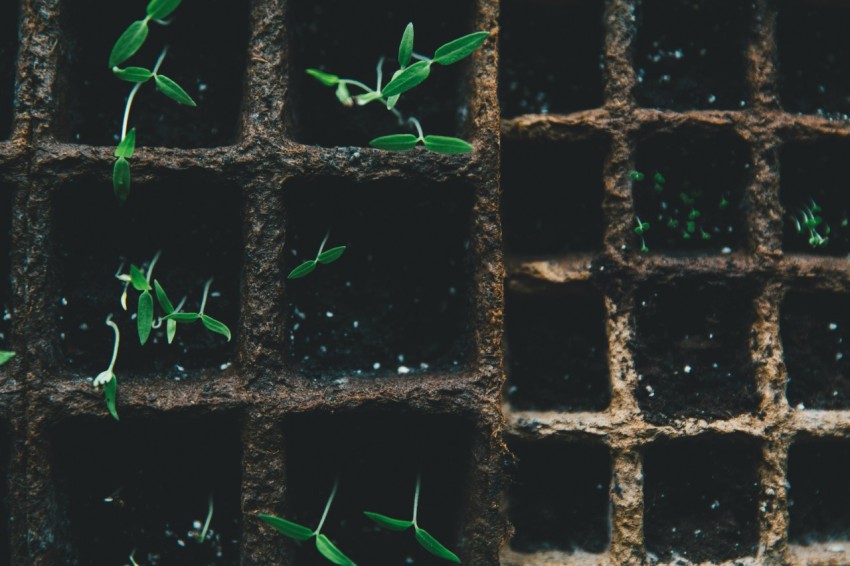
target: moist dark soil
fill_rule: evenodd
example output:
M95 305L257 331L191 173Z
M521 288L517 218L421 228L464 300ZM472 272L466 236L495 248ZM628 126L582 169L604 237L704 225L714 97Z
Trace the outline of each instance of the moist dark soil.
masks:
M471 28L473 2L469 0L435 0L425 3L412 0L379 0L366 3L343 0L294 0L287 8L288 50L290 54L290 102L287 117L291 134L298 142L326 146L366 146L375 137L398 133L415 133L410 126L403 125L377 101L363 107L344 107L335 96L335 88L323 85L305 73L307 68L317 68L344 78L358 80L373 88L376 84L376 68L379 58L384 56L383 85L387 84L398 67L397 56L400 39L407 23L414 22L414 52L430 57L440 45L477 30ZM396 107L405 117L416 116L427 134L464 137L468 111L466 86L471 67L468 59L447 67L434 65L427 80L401 97ZM354 96L362 91L352 87L349 92Z
M508 368L507 397L512 407L521 410L604 411L610 401L610 383L607 356L606 316L602 297L590 289L571 288L531 294L509 290L506 299L506 359Z
M190 375L192 369L217 368L231 361L233 346L223 336L209 332L199 323L179 324L174 344L167 344L164 324L152 333L146 346L140 345L136 327L135 315L139 293L130 288L127 313L120 306L123 283L113 276L123 260L126 274L131 262L141 266L162 249L162 255L153 272L153 279L159 280L174 305L187 296L184 312L197 312L201 302L204 284L210 276L214 279L205 312L224 323L234 332L238 325L242 256L241 231L242 196L237 188L215 184L215 179L202 175L181 174L153 185L134 185L128 204L120 207L108 188L92 182L64 187L55 196L56 248L60 265L61 295L54 299L58 302L60 341L63 354L72 368L95 375L107 368L113 348L113 331L103 323L111 312L121 330L121 342L115 373L123 377L122 371L182 379ZM157 303L155 313L162 313Z
M151 70L164 46L170 48L160 71L183 87L197 104L196 108L181 105L166 97L156 89L152 81L141 88L134 102L129 124L137 129L137 145L192 148L235 144L239 129L241 97L249 34L248 19L250 3L219 0L185 0L174 13L168 26L151 23L149 36L140 51L121 66L141 66ZM63 141L95 145L114 145L119 141L125 103L133 85L116 78L107 65L113 43L130 23L145 16L144 3L128 2L101 2L94 0L64 0L63 5L62 30L64 34L63 57L60 63L58 138Z
M667 562L676 554L695 563L709 561L720 562L754 554L758 540L758 474L757 467L760 451L757 445L741 436L705 436L694 438L655 442L646 449L644 460L644 531L647 551Z
M461 184L421 185L404 181L384 181L366 186L334 180L297 182L286 186L287 234L284 266L287 273L305 261L314 259L322 239L330 229L327 247L348 246L343 256L333 264L319 265L313 273L287 282L288 356L303 373L314 378L399 374L431 370L450 371L463 368L469 360L469 239L472 193L469 187Z
M502 3L500 23L500 61L499 94L503 116L507 118L524 114L539 113L562 114L601 106L603 101L602 72L604 63L603 52L603 2L571 0L565 2L509 0Z
M850 487L846 480L846 472L850 463L850 442L843 439L802 439L791 446L788 466L790 530L789 534L792 544L807 544L837 540L846 541L850 535Z
M441 566L447 562L429 554L415 540L413 531L393 532L380 528L362 514L365 510L401 519L411 519L417 472L422 478L417 524L466 561L460 530L467 513L465 496L472 464L470 425L459 418L446 416L424 417L374 410L367 413L344 413L331 416L314 414L290 418L286 423L287 497L280 515L312 529L317 526L336 477L339 481L339 488L322 530L346 555L359 564L408 564ZM291 564L324 566L327 562L317 551L313 542L298 543L285 541L295 558Z
M744 211L742 205L743 193L750 177L751 159L750 153L744 141L731 132L725 131L687 129L668 134L658 134L638 141L636 169L645 175L644 181L632 180L636 212L642 221L650 223L650 227L644 236L651 253L656 250L667 252L729 253L739 247L744 237ZM635 234L635 250L640 248L640 238ZM656 181L655 174L660 173L664 181ZM700 213L694 219L693 209Z
M850 63L850 40L846 32L846 23L850 17L850 6L839 2L792 0L780 0L778 15L778 36L781 101L785 109L791 112L822 115L837 119L847 120L850 113L850 80L844 71Z
M566 143L504 142L502 156L502 180L503 192L502 211L505 248L510 253L534 256L544 256L570 252L600 250L602 245L602 168L607 149L604 139Z
M13 107L15 76L15 65L18 46L18 35L17 31L19 2L9 1L0 4L0 140L7 139L11 134L13 122Z
M156 420L124 419L119 423L101 420L80 420L58 426L53 435L55 478L60 506L67 515L71 554L66 563L71 565L94 564L126 564L133 549L138 563L148 565L239 565L240 511L240 455L239 430L231 421L215 418L198 421L169 417ZM213 495L214 509L208 540L200 545L190 533L199 531L207 515L209 494Z
M660 424L679 417L693 417L711 420L728 418L757 409L757 398L749 349L749 329L751 325L753 290L740 282L704 281L695 279L672 286L653 285L639 291L636 307L636 333L632 343L639 383L636 394L644 416L649 422Z
M798 143L786 145L780 152L781 180L780 200L785 212L783 239L783 251L821 255L850 256L850 194L846 189L846 168L847 158L850 154L850 142L834 139L825 139L814 143ZM816 214L823 219L823 224L817 228L821 236L830 238L824 247L812 247L809 243L809 232L804 229L803 233L798 233L793 218L800 218L805 207L811 208L813 202L822 209Z
M518 457L508 500L508 516L517 531L510 543L513 550L521 552L534 552L554 550L600 553L607 551L610 540L610 502L608 493L611 480L611 458L607 448L600 444L561 444L550 442L513 444L510 449Z
M5 423L0 423L0 478L3 478L0 482L0 563L11 564L10 530L9 501L8 493L9 481L9 473L8 469L11 444L11 438L7 427Z
M752 17L751 3L734 0L642 0L638 3L635 60L637 79L636 97L640 105L678 110L703 109L738 109L747 105L747 90L745 84L745 57Z
M8 350L11 345L12 296L11 287L10 243L12 212L11 208L12 192L10 187L0 185L0 350Z

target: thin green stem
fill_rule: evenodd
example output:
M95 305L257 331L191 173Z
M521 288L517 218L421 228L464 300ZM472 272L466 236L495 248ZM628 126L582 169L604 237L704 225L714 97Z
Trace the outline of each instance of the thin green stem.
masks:
M413 52L412 55L413 58L422 61L426 61L430 62L433 61L432 59L420 54Z
M322 528L327 516L333 500L336 494L338 486L339 480L338 475L334 482L332 490L325 507L319 524L314 533L316 535L320 534Z
M151 278L154 267L158 260L161 254L161 249L155 255L151 261L150 265L147 272L146 280L149 285Z
M138 91L143 83L136 83L129 94L125 107L122 125L121 138L121 142L126 138L130 111L135 97ZM161 53L152 72L155 76L164 59L168 49L166 46ZM150 19L149 16L146 21Z
M108 369L109 373L114 373L114 366L116 362L119 347L120 339L120 334L118 326L112 321L112 314L109 314L106 319L105 324L109 326L113 329L115 335L115 339L112 356Z
M325 245L329 238L330 233L329 229L325 236L320 245L320 247L317 253L316 260L318 260L318 257L321 255Z
M375 93L380 92L374 90L370 87L359 81L351 79L340 79L339 82L342 83L355 86L362 89L368 93Z
M201 532L199 536L199 542L202 543L205 541L213 514L213 498L211 493L209 497L208 509L208 513L204 524Z
M385 57L381 56L378 61L376 70L377 80L377 84L376 91L380 93L382 86L382 79L383 73L382 69Z
M210 278L206 283L204 288L201 306L200 305L199 315L203 315L210 288L213 278Z
M413 124L418 132L420 142L424 138L424 134L420 123L415 117L410 117L409 119L408 117L408 122Z
M414 526L418 528L417 522L417 518L419 499L421 483L421 473L417 473L416 485L415 489L413 511L413 515L412 522Z

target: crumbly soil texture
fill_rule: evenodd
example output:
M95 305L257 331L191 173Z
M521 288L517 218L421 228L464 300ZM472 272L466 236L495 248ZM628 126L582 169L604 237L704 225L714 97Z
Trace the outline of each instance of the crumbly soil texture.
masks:
M788 466L790 530L789 536L792 543L805 545L819 542L836 541L847 541L850 536L850 490L846 481L846 471L850 465L850 443L841 439L813 439L801 437L791 447Z

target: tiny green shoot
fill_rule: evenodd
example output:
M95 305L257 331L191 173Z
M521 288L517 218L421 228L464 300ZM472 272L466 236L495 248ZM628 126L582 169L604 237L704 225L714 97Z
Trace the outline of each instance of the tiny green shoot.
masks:
M120 274L121 266L116 274L117 278L125 283L121 299L122 307L127 310L126 302L129 285L132 285L135 290L140 292L137 304L137 329L140 342L143 346L148 339L154 324L153 314L154 310L153 296L151 294L152 287L150 283L153 270L162 252L158 251L152 259L145 274L137 265L131 264L129 274Z
M213 497L211 493L208 500L208 509L205 521L201 530L196 536L196 539L199 544L203 544L205 542L209 529L213 513L214 508Z
M800 208L798 216L790 216L797 233L807 238L810 246L815 249L824 247L828 244L830 231L830 226L824 223L823 218L820 214L823 209L811 198L809 204Z
M140 566L136 561L134 557L135 557L135 554L136 550L134 549L129 556L129 559L131 563L131 566Z
M643 253L648 253L649 249L646 244L644 234L648 231L650 227L649 223L641 221L639 217L636 216L636 226L634 229L635 233L641 238L641 247L640 251Z
M161 318L166 321L174 320L177 323L193 323L199 320L209 331L220 334L226 337L227 341L232 340L231 332L225 324L204 313L205 311L210 288L213 280L211 277L205 284L201 303L199 311L195 313L189 312L180 312L176 309L171 308L172 312ZM164 293L157 295L163 310L169 311L170 303Z
M290 272L287 279L295 279L303 277L313 272L318 264L327 265L339 259L346 250L346 246L339 246L326 250L324 248L330 235L330 231L328 231L321 243L315 259L306 261L302 263Z
M4 365L6 363L10 360L15 356L15 352L13 351L6 351L0 350L0 366Z
M113 329L114 333L114 343L112 357L108 368L99 374L93 381L93 386L97 388L102 386L108 411L115 420L119 420L116 406L117 384L117 378L114 372L114 367L116 362L120 340L120 334L118 326L112 321L112 313L106 319L105 324Z

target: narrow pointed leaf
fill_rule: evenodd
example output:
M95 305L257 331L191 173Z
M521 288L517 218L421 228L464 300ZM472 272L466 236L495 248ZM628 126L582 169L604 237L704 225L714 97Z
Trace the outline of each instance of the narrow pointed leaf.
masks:
M392 110L395 106L400 98L400 95L396 95L389 97L387 100L387 105L386 105L388 110Z
M399 46L398 59L399 66L402 68L406 67L410 61L413 52L414 30L413 23L411 22L406 26Z
M113 72L116 77L122 80L134 83L144 83L154 76L152 72L142 67L131 67L133 66L122 69L118 67L113 67Z
M382 527L394 531L403 531L413 526L413 522L409 521L391 518L380 514L366 511L363 513L370 519Z
M172 343L175 337L177 328L177 323L174 319L170 319L166 321L167 336L168 344Z
M461 139L451 137L432 135L428 135L423 138L423 143L428 150L436 153L451 154L459 154L471 152L474 148L471 144Z
M476 50L489 36L489 32L483 31L470 34L454 40L438 48L435 53L433 61L443 65L449 65L458 61L466 57Z
M346 246L337 246L339 247L332 248L325 251L320 254L317 259L319 263L325 264L329 264L339 259L346 249Z
M157 20L167 18L180 4L182 0L151 0L148 4L146 10L147 15L152 19Z
M135 264L131 264L130 270L130 274L131 282L134 288L138 291L145 291L150 290L150 286L147 281L143 272Z
M197 106L194 100L175 82L166 76L157 74L154 78L157 88L164 94L178 103L194 107Z
M412 149L417 145L419 138L412 134L395 134L379 137L374 139L369 142L370 146L379 149L394 151L403 151Z
M226 337L228 342L231 340L231 333L228 327L223 323L207 315L201 315L201 321L206 328L211 331L222 335Z
M200 314L196 313L192 313L174 312L163 317L163 320L173 320L179 323L191 323L196 321L200 319Z
M108 411L115 420L120 420L117 411L116 403L117 391L117 379L114 373L112 379L104 385L104 396Z
M11 351L0 351L0 366L1 366L6 363L15 356L15 352Z
M146 20L139 20L133 22L119 37L113 47L109 57L109 67L110 69L119 65L128 59L137 52L147 38L148 32L148 26Z
M455 563L461 563L460 559L452 552L440 543L431 535L423 529L417 528L415 532L415 536L420 545L428 551L436 556Z
M354 98L360 106L366 105L370 102L381 99L381 93L377 92L369 92L359 95L355 96Z
M339 566L356 566L354 562L345 555L323 534L318 534L316 538L316 546L319 552L326 558L333 563Z
M131 177L129 162L123 157L119 157L114 164L113 173L113 183L114 193L119 202L123 204L129 196L130 189Z
M308 528L273 515L263 514L258 514L259 518L274 528L283 535L296 540L303 541L308 540L314 536L314 532Z
M337 86L335 93L337 97L341 104L348 107L353 106L353 100L347 87L345 83L340 82Z
M295 279L303 277L307 275L313 271L316 267L317 263L315 260L310 260L303 263L291 271L286 279Z
M152 329L153 319L153 298L149 291L145 290L139 297L138 301L137 326L140 342L143 346L148 339Z
M136 140L136 133L135 128L132 128L121 141L116 148L114 154L117 157L122 158L131 158L134 152Z
M155 278L154 283L154 288L157 298L158 302L160 306L166 314L171 314L175 311L173 305L167 296L164 290Z
M307 73L317 79L318 81L327 86L334 86L338 84L340 80L338 76L315 69L311 68L306 70Z
M382 96L389 97L401 94L415 87L427 79L430 73L430 62L426 61L420 61L406 68L387 84L382 90Z

